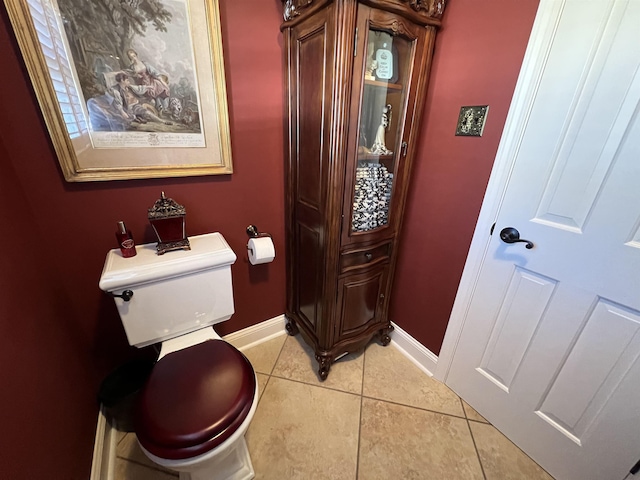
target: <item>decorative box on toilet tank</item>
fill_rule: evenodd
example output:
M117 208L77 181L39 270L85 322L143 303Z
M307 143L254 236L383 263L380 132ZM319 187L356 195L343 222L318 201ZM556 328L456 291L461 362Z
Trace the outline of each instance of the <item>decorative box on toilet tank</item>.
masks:
M344 353L359 351L376 335L386 346L392 329L388 314L398 243L427 86L435 39L444 9L444 0L288 0L284 6L285 20L281 27L284 39L289 140L286 163L287 177L286 215L287 219L287 329L292 335L298 332L315 351L320 379L325 379L333 362Z

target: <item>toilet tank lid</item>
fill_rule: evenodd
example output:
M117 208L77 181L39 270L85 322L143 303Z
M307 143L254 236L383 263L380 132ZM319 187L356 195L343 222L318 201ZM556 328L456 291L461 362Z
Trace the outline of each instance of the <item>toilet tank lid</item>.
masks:
M123 258L119 249L114 249L108 252L102 274L98 286L104 291L111 291L158 280L218 267L228 266L234 263L237 257L224 238L219 232L189 237L191 250L183 250L171 251L161 255L156 254L156 243L136 245L137 255L130 258Z

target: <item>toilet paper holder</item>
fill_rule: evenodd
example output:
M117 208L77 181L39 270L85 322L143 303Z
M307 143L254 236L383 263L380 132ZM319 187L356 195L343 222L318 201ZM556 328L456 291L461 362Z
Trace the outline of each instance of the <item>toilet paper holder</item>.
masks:
M249 225L246 229L247 233L250 238L271 237L271 235L267 233L260 233L255 225Z
M275 247L274 247L271 234L265 233L260 233L255 225L249 225L246 230L249 237L247 245L247 249L249 253L249 262L253 265L257 265L271 262L275 257Z

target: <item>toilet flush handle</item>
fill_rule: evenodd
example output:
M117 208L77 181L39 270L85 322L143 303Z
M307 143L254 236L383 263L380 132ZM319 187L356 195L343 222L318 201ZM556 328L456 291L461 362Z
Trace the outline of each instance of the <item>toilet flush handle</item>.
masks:
M133 294L134 294L132 290L124 290L121 295L116 294L112 292L107 292L110 296L115 297L122 298L125 302L129 302L133 296Z

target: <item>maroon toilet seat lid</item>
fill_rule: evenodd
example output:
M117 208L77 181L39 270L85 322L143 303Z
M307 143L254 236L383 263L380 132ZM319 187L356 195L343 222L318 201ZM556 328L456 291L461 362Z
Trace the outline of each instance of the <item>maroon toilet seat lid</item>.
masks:
M135 428L139 440L143 447L156 456L169 459L189 458L206 452L216 447L233 434L242 423L251 409L256 387L254 370L244 355L228 343L220 340L212 340L169 354L158 361L140 394L136 405Z

